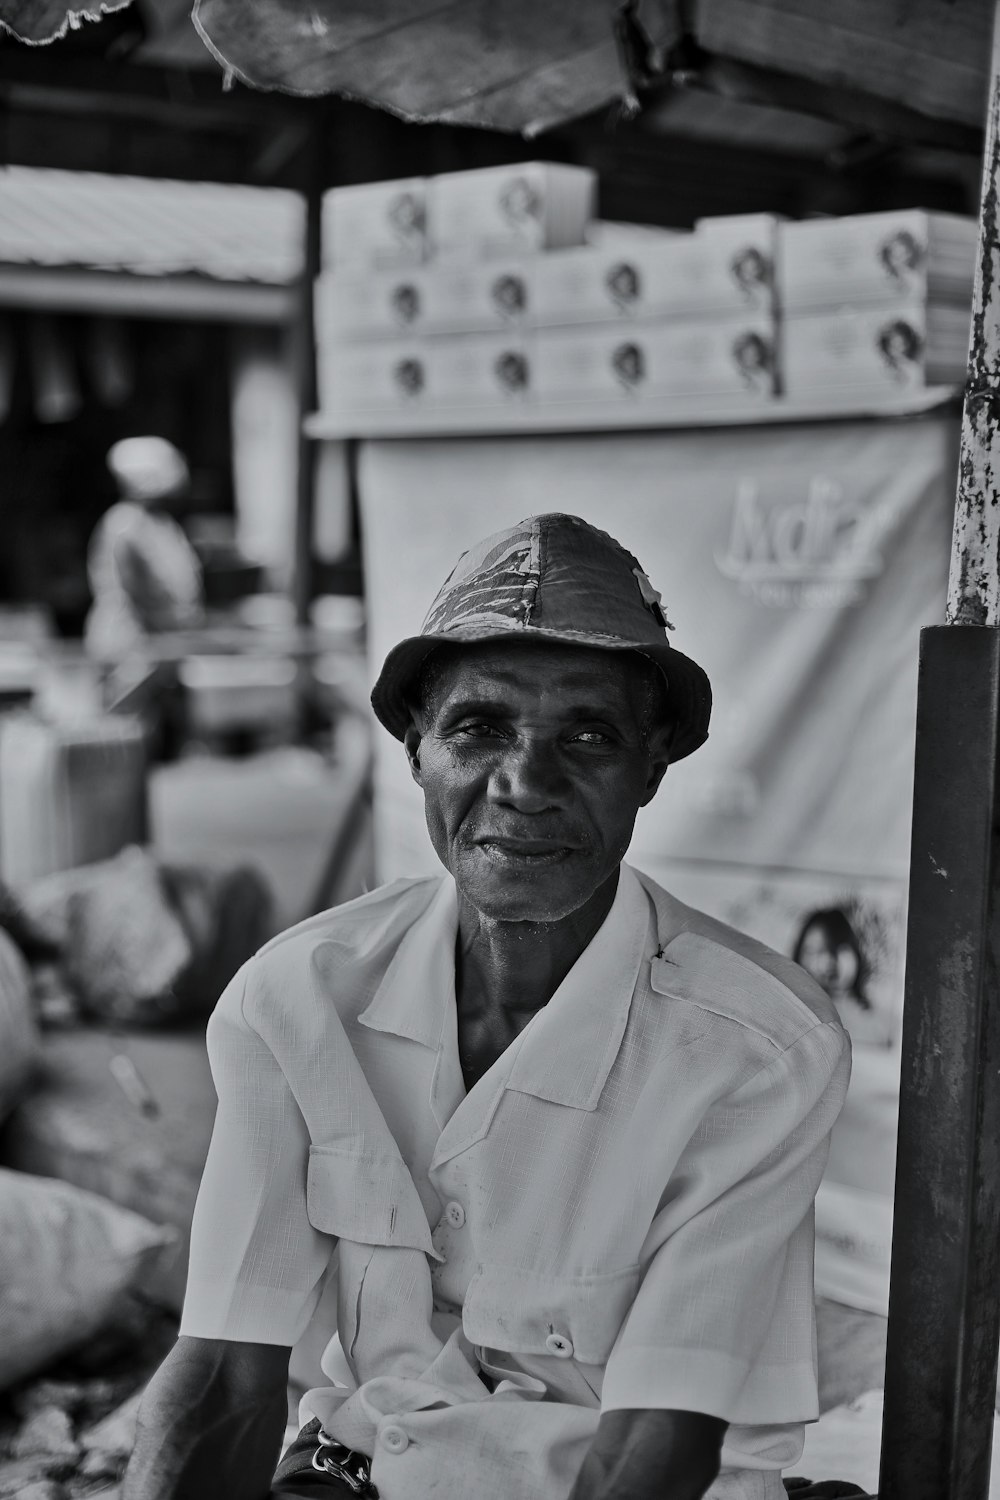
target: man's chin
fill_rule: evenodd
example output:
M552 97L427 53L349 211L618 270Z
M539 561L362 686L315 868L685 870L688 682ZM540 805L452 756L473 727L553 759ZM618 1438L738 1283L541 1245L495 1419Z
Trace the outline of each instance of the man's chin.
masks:
M561 857L519 857L477 849L475 857L461 861L454 873L457 885L464 899L488 920L520 922L557 922L583 906L595 890L594 873L588 860L575 851L565 851Z

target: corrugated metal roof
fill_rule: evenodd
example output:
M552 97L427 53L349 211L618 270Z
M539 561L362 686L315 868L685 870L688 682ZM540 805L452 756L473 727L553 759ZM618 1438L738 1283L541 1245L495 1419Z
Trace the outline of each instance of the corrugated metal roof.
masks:
M211 183L196 183L11 166L0 169L0 263L126 271L149 276L199 274L219 280L285 285L298 275L302 265L304 205L300 196L291 191Z

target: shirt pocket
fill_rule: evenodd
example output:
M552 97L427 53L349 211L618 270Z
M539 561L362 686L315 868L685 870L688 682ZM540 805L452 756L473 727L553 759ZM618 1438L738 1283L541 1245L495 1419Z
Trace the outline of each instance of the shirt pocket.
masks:
M549 1356L586 1365L604 1366L639 1287L640 1271L637 1265L616 1271L571 1277L542 1275L527 1270L486 1264L470 1280L463 1311L463 1328L470 1342L489 1350L501 1350L516 1355Z
M308 1218L315 1229L327 1234L365 1245L419 1249L436 1260L442 1259L432 1244L430 1226L413 1179L401 1158L379 1153L359 1151L332 1144L310 1145L306 1189Z

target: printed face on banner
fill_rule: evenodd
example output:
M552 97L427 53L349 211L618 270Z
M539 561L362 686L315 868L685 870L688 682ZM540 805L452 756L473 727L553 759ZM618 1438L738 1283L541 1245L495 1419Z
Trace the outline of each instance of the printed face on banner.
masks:
M891 1045L896 1039L901 1008L903 944L897 904L883 894L881 900L852 888L836 896L837 904L805 911L790 954L820 985L834 1002L854 1044Z
M906 888L902 881L826 876L804 871L760 874L733 866L683 866L664 859L649 872L684 901L759 939L799 963L831 998L855 1046L885 1048L898 1042L902 1006Z

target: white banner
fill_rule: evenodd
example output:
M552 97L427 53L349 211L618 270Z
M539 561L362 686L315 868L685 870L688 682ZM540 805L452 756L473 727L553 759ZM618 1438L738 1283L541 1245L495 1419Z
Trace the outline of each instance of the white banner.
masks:
M846 1298L865 1255L874 1268L853 1300L871 1307L883 1301L894 1146L898 1024L901 999L919 629L943 619L957 455L957 420L941 415L922 419L676 433L371 443L362 451L361 480L372 672L395 641L418 630L423 614L460 551L481 537L538 511L570 511L611 532L636 555L663 597L674 644L706 666L716 702L709 744L670 770L658 796L639 818L629 858L679 895L798 958L834 996L857 1047L887 1054L872 1078L859 1067L827 1175L842 1191L820 1204L820 1286ZM436 867L401 747L380 731L376 779L376 829L380 879ZM822 1272L840 1256L852 1261L843 1275ZM876 1144L857 1147L858 1118ZM844 1206L858 1193L855 1219Z

